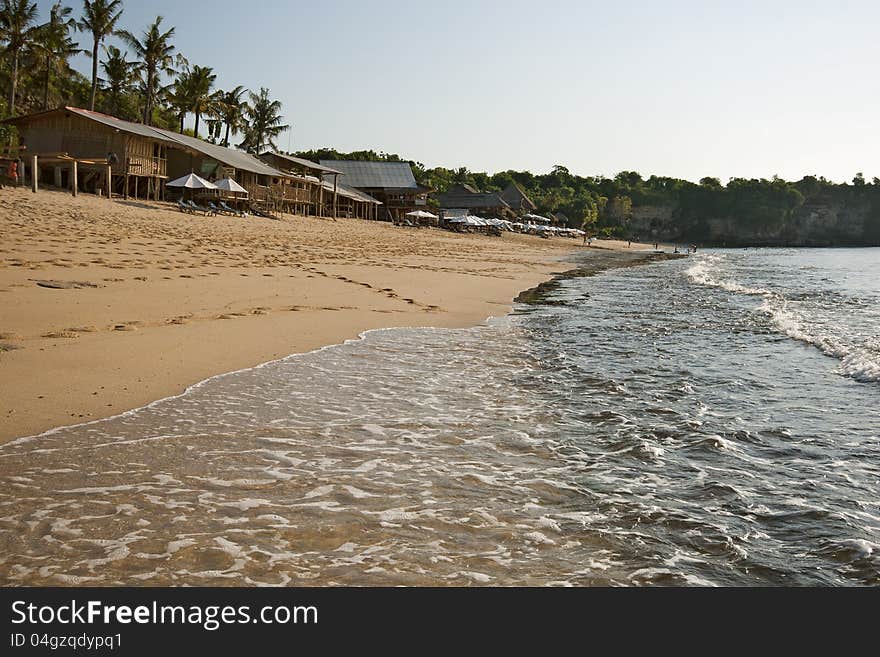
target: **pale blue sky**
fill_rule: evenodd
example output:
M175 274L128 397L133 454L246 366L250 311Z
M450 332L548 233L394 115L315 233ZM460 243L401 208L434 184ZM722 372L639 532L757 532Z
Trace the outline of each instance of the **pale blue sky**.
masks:
M528 169L539 174L560 163L581 175L613 175L622 169L698 180L703 175L798 178L807 173L845 181L861 170L869 178L880 175L880 83L878 79L880 2L715 2L707 1L631 2L458 0L425 2L418 0L231 1L127 0L122 25L138 33L159 13L177 29L176 46L192 63L215 67L219 86L267 87L284 105L285 120L293 125L292 150L326 146L345 151L366 148L395 152L430 166L466 166L472 170ZM84 58L76 66L86 72L90 63ZM39 0L44 14L51 1ZM288 149L287 134L278 145ZM79 12L79 0L67 0Z

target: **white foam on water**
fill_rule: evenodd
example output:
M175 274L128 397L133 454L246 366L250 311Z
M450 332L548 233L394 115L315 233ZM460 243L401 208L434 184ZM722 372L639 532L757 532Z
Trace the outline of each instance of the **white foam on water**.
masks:
M766 288L750 286L725 278L722 255L710 254L704 256L685 271L686 276L695 284L724 290L736 294L761 297L763 301L756 311L768 317L775 328L783 334L793 339L818 348L823 354L840 360L839 373L860 382L872 383L880 381L880 350L870 348L877 338L871 336L863 339L863 344L853 344L839 325L817 323L816 318L806 318L804 312L820 312L817 308L797 308L783 293Z
M700 285L722 289L733 293L754 296L765 296L774 294L770 289L745 285L735 281L719 278L717 267L721 260L720 256L708 255L701 258L685 271L690 280Z

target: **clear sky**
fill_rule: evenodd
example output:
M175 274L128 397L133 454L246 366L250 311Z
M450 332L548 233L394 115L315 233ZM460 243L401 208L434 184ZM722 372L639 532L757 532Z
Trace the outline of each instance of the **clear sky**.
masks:
M612 175L624 169L696 180L703 176L797 178L812 173L837 181L849 180L857 172L880 177L880 75L880 1L653 1L513 0L326 0L305 2L276 0L126 1L122 25L137 34L159 13L176 29L176 46L192 63L214 67L220 88L265 86L283 103L285 119L294 129L278 143L283 150L333 147L342 151L371 148L395 153L427 164L493 172L510 168L543 173L558 163L581 175ZM76 67L88 72L89 61L79 57ZM44 16L52 1L38 1ZM79 0L66 0L78 12Z

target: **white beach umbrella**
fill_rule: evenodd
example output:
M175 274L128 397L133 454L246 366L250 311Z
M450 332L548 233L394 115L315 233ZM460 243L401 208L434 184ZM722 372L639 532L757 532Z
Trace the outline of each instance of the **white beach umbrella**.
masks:
M166 187L177 187L191 189L208 189L212 190L217 189L217 186L210 182L193 173L191 173L178 179L166 183Z
M233 179L229 178L225 178L217 181L215 184L216 188L225 191L234 193L247 195L248 191Z
M439 217L429 212L419 210L405 214L408 216L419 218L439 219Z

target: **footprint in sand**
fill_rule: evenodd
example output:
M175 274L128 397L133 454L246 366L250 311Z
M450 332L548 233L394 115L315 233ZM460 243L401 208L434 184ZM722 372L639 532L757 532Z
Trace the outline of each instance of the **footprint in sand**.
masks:
M141 322L133 321L114 325L113 328L114 331L134 331L138 330L137 324Z
M43 334L41 337L45 338L54 339L70 339L79 337L78 333L68 330L61 331L54 331Z

